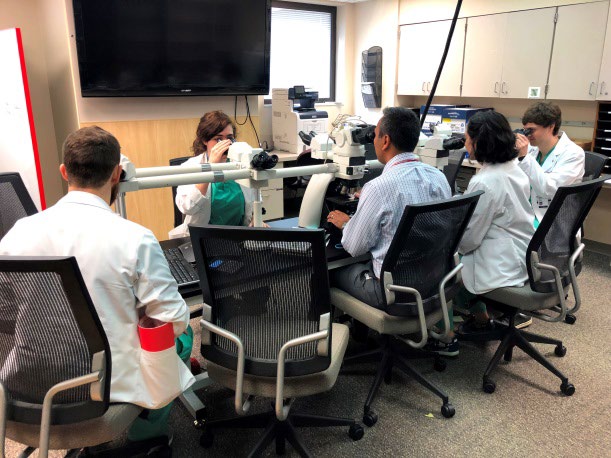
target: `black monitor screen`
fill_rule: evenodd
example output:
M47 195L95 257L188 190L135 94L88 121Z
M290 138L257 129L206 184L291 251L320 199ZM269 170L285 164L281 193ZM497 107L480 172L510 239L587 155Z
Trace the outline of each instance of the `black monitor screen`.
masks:
M271 12L270 0L73 0L79 70L82 96L146 96L267 94L269 90L269 60Z

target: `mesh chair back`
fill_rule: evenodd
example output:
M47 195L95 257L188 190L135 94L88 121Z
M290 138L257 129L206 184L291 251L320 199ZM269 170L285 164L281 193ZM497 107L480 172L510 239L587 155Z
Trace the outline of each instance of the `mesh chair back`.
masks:
M588 181L594 179L599 178L603 170L608 159L608 157L604 155L597 153L589 151L585 151L585 168L584 175L582 181Z
M453 194L455 193L455 183L461 166L464 159L466 155L466 149L462 149L458 150L452 150L449 152L448 165L444 166L443 172L448 182Z
M60 382L92 373L92 355L104 351L106 360L105 364L104 397L102 402L91 400L91 385L85 385L61 392L54 397L52 419L53 424L71 423L100 416L107 410L110 378L110 351L105 334L82 278L75 257L18 257L0 256L0 380L9 393L9 420L26 423L39 424L45 394L51 387Z
M0 240L12 228L16 221L26 216L32 215L36 213L37 209L28 192L19 174L15 172L9 173L0 173Z
M569 259L577 247L577 234L603 185L605 178L600 178L588 181L558 188L541 222L532 238L527 250L526 261L531 289L538 292L552 292L557 290L553 273L549 271L536 269L533 264L536 260L540 263L554 266L558 269L563 280L563 286L567 286L570 282L569 271ZM532 254L536 252L536 258Z
M421 294L426 314L435 311L440 307L439 286L442 280L455 266L454 256L460 241L482 192L482 190L471 194L440 201L406 206L400 223L382 265L381 276L382 281L386 271L392 274L393 284L417 289ZM418 316L416 299L411 294L395 292L395 302L391 304L385 303L385 310L389 315L410 316ZM455 277L446 288L446 296L449 301L460 285Z
M212 307L212 323L240 336L245 347L246 359L245 372L253 375L276 376L277 356L282 345L292 339L320 331L320 315L330 311L329 288L324 242L324 230L315 230L211 226L201 227L189 226L205 303ZM289 350L286 366L286 376L302 375L323 370L331 363L329 357L318 355L318 343L310 343ZM212 345L202 346L202 354L214 363L235 369L237 347L227 339L213 334Z
M180 211L176 205L177 186L172 186L172 205L174 212L174 227L178 226L182 223L184 219L184 215ZM169 160L169 166L178 166L194 156L186 156L184 157L173 158Z

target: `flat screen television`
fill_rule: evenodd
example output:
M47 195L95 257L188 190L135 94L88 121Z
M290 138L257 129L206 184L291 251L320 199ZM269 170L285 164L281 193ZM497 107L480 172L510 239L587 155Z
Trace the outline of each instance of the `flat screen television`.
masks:
M73 0L77 52L82 97L221 95L264 95L269 93L269 61L271 18L270 0Z

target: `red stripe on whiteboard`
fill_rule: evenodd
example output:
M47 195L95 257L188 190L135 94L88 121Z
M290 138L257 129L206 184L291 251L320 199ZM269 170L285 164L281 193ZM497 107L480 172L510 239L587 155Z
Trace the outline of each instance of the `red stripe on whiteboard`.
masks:
M15 28L16 32L23 84L25 95L31 137L35 163L41 206L41 210L45 210L46 206L40 161L40 159L36 135L32 108L28 82L21 33L20 28Z

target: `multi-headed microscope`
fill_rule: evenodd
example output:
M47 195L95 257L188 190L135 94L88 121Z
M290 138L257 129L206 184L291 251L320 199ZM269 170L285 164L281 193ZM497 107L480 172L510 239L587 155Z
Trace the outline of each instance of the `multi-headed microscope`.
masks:
M122 162L126 173L119 187L119 197L117 201L117 212L126 217L124 193L137 190L210 182L234 180L243 185L258 190L258 197L254 204L254 226L263 226L261 189L267 186L270 179L312 175L302 201L298 222L299 226L305 228L319 228L321 215L327 188L334 179L341 180L341 188L346 190L345 194L352 194L368 169L382 168L383 164L376 160L365 160L365 145L373 143L375 126L366 123L356 117L341 115L333 123L334 128L330 134L308 133L301 132L300 136L306 145L310 146L313 158L325 160L323 164L277 169L273 168L278 159L259 148L253 148L245 142L236 142L231 145L228 152L229 162L220 164L201 164L189 167L157 167L136 169L127 161ZM464 139L444 130L442 126L436 126L431 137L422 134L415 152L424 162L441 169L448 163L449 150L464 148Z

